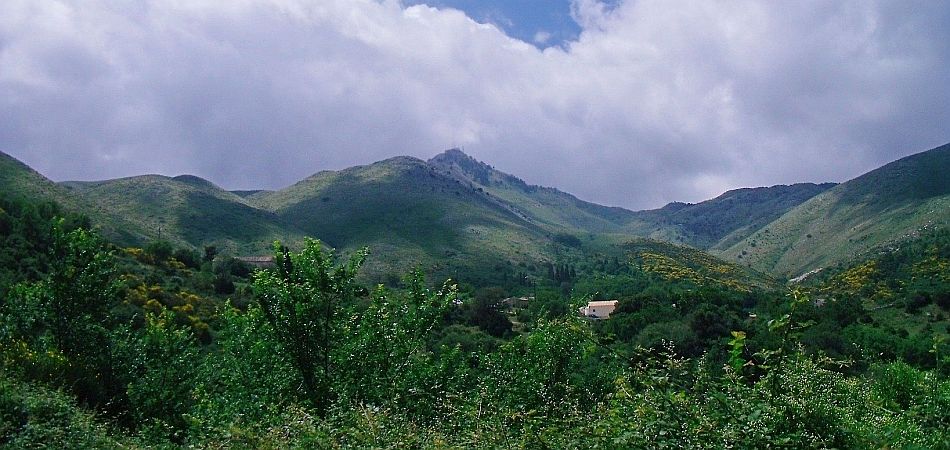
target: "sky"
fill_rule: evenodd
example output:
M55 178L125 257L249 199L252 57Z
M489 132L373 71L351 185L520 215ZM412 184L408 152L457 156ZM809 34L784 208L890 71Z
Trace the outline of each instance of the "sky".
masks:
M567 0L413 0L404 2L405 5L428 5L442 9L453 8L462 11L473 20L479 23L491 24L510 37L532 44L541 49L553 46L564 46L567 42L576 40L582 30L580 25L572 16L572 2ZM614 7L616 0L608 4Z
M227 189L282 188L320 170L334 170L405 154L426 159L452 146L533 184L556 187L589 201L634 209L655 208L672 201L700 202L732 188L806 182L844 181L893 160L950 142L950 1L744 1L703 2L672 0L441 0L428 2L388 0L82 0L3 0L0 4L0 148L56 181L104 179L148 173L200 175Z

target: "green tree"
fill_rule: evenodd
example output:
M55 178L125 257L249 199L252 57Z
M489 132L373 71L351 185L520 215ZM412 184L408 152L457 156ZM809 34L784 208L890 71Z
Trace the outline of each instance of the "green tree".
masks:
M174 248L170 242L162 240L154 241L147 244L144 250L146 254L150 256L152 262L156 264L162 264L169 260L174 255Z
M353 314L344 324L344 337L339 350L340 369L336 380L336 391L352 402L379 405L397 405L417 413L430 413L435 405L454 389L447 385L460 381L454 376L461 374L458 368L467 364L462 358L455 358L449 351L441 358L445 364L441 365L427 349L427 343L432 332L457 299L457 288L447 281L436 293L427 289L421 272L413 271L406 279L407 291L401 295L390 292L381 286L373 293L371 303L366 310Z
M363 249L355 253L346 264L334 267L333 251L325 251L319 241L307 239L301 253L292 253L275 242L275 268L257 272L254 282L255 293L265 317L275 332L277 341L290 358L299 373L308 397L318 411L325 412L332 401L331 385L340 363L333 352L340 347L343 337L341 319L352 305L360 289L354 279L368 251Z
M233 308L226 308L220 319L220 328L216 337L217 351L210 357L203 359L195 390L195 405L191 414L196 426L201 432L218 434L241 429L263 429L284 422L281 412L289 405L300 400L300 378L290 360L276 340L276 332L265 318L259 305L251 304L245 313Z
M192 407L197 370L201 360L196 342L189 329L175 325L173 315L165 309L159 314L147 314L145 328L137 332L126 330L118 335L116 353L124 364L130 410L136 424L154 437L182 442L188 424L184 417Z
M82 228L66 231L65 220L58 220L51 230L48 274L40 281L13 289L3 305L4 331L12 340L25 343L37 351L58 354L63 362L57 369L61 372L52 378L59 378L85 402L98 405L116 404L114 400L121 392L115 379L111 357L111 341L109 336L110 310L117 302L118 285L113 254L107 250L97 235Z
M216 246L204 246L204 261L209 263L213 262L218 252Z
M105 403L116 389L110 354L111 342L108 335L110 308L116 304L118 289L114 257L105 247L98 236L84 229L65 232L61 223L54 228L54 241L51 249L50 272L43 284L47 293L49 330L57 347L78 372L76 386L79 396L95 403Z

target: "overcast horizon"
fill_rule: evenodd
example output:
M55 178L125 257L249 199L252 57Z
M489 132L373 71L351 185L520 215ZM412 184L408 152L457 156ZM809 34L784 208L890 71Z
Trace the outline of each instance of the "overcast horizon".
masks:
M55 180L95 180L153 173L199 175L227 189L280 189L321 170L337 170L405 154L425 159L453 147L532 184L554 187L588 201L633 209L657 208L671 201L699 202L736 188L812 182L842 182L902 157L950 142L950 2L712 2L559 0L550 2L485 0L394 1L346 0L139 1L51 1L10 0L0 3L0 149Z

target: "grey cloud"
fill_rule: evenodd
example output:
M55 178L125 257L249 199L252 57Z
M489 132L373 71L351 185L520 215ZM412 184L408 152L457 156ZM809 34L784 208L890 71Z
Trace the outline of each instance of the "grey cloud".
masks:
M589 200L634 208L656 207L673 200L698 201L739 186L846 179L888 161L950 141L946 124L950 118L949 7L941 3L881 2L736 2L715 4L640 0L607 5L594 0L576 0L573 15L586 27L576 42L543 50L507 37L496 27L478 24L458 11L367 0L250 0L242 2L96 1L83 2L10 0L0 3L0 147L55 179L96 179L144 173L195 173L228 188L279 188L319 170L362 164L400 154L427 157L456 144L475 156L534 183L555 186Z

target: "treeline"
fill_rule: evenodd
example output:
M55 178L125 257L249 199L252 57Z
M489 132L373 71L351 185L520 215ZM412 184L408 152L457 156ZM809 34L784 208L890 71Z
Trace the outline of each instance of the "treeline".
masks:
M618 263L610 294L627 295L623 276L648 288L624 302L615 319L595 323L576 316L556 285L537 287L535 302L513 317L532 320L517 331L500 324L507 314L499 305L507 293L494 288L462 293L452 281L431 288L417 271L407 275L399 288L363 287L356 279L366 253L359 252L341 263L315 240L298 252L276 246L275 268L246 275L237 263L206 262L206 255L179 253L158 243L141 250L114 248L86 229L49 216L35 273L8 277L0 309L0 447L152 447L475 447L582 448L943 447L949 446L950 394L946 356L938 346L928 369L899 361L867 360L866 369L850 370L847 362L802 350L815 302L808 294L772 295L772 305L759 305L769 294L671 284L663 289L661 279L635 265ZM696 338L687 346L673 336L645 339L647 328L661 334L678 318ZM227 303L214 286L217 278L229 278L234 285ZM592 278L575 286L597 287ZM749 321L752 308L763 318Z

